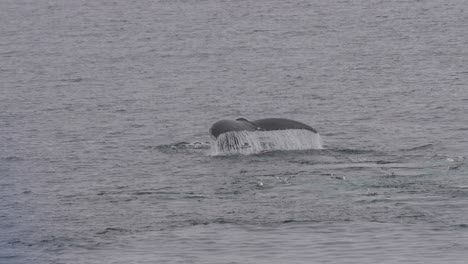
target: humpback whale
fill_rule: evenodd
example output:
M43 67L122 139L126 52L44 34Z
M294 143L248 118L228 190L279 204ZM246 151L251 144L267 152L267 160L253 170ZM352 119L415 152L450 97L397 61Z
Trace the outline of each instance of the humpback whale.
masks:
M319 134L314 128L298 121L284 118L268 118L251 121L244 118L239 118L235 120L221 120L214 123L209 130L214 141L212 143L212 149L214 153L255 153L273 150L289 150L312 149L318 149L322 148Z
M268 118L251 121L244 118L239 118L235 120L221 120L213 124L209 131L213 137L218 138L222 134L227 132L238 131L272 131L276 130L299 129L303 129L311 131L317 133L315 129L303 123L293 120L282 118Z

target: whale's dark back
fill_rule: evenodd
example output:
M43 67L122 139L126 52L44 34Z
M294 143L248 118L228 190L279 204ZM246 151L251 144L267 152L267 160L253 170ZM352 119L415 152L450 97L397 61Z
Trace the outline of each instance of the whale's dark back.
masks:
M235 131L272 131L276 130L297 129L303 129L311 131L317 133L315 129L303 123L293 120L282 118L271 118L261 119L253 121L249 121L243 118L241 118L234 120L221 120L213 124L210 129L210 133L216 138L221 134L228 132Z
M212 135L216 138L221 134L228 132L235 131L254 131L256 130L256 126L251 123L247 121L239 120L221 120L213 124L209 131L210 131L211 135Z
M315 133L317 133L317 131L313 128L303 123L293 120L282 118L268 118L264 119L261 119L253 121L252 123L256 124L257 126L261 128L261 130L269 131L274 130L297 129L304 129L309 130Z

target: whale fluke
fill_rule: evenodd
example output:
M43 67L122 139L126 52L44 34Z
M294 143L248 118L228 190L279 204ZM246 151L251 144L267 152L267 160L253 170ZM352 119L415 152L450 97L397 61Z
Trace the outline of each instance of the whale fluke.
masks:
M259 119L254 121L250 121L244 118L239 118L235 120L221 120L213 124L209 131L211 135L217 138L222 134L227 132L240 131L270 131L292 129L303 129L311 131L317 133L315 129L305 124L298 121L293 120L284 118L271 118Z

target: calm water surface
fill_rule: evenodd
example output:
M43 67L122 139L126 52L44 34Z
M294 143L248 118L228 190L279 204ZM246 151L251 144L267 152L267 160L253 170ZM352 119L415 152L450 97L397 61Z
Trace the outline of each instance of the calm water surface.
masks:
M179 0L171 1L1 0L0 11L0 263L390 263L466 263L468 248L468 7L467 1L353 1ZM295 119L311 125L321 133L325 150L281 151L253 155L211 156L209 147L189 143L211 141L207 129L219 119L281 117Z

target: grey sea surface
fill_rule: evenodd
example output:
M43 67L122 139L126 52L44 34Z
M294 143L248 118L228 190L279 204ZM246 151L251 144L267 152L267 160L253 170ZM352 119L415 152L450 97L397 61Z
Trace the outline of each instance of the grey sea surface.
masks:
M1 0L0 13L0 263L398 263L468 263L468 2L463 0L340 1L218 0L120 0ZM253 119L279 117L301 121L319 130L325 148L321 150L277 151L248 155L210 156L208 128L217 120L241 118Z

